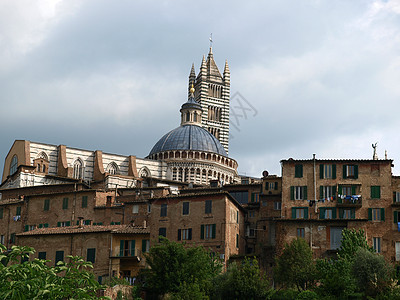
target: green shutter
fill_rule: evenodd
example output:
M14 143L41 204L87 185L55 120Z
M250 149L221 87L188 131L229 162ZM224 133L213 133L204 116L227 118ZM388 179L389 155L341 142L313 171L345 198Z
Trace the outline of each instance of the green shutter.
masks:
M130 247L130 256L135 256L135 240L131 240L130 243L131 244Z
M336 196L336 186L332 186L332 193L335 198Z
M394 211L394 218L393 216L394 223L398 223L398 212L396 211Z
M307 200L308 196L307 198L307 186L304 186L303 189L303 197L304 195L303 200Z
M346 169L346 165L343 165L343 179L346 179L347 178Z
M64 209L68 209L68 198L63 198L63 204L62 208Z
M95 263L95 255L96 249L94 248L91 248L87 249L87 261L90 262Z
M216 237L216 224L212 224L212 238L215 239Z
M372 218L372 208L368 208L368 220L370 220L371 222Z
M377 194L378 197L376 198L380 199L381 197L381 188L379 185L377 188L378 196Z
M292 208L292 219L296 219L296 208Z
M45 199L44 202L44 211L48 211L49 209L50 203L50 199Z
M57 227L60 227L61 226L61 222L57 222Z
M278 190L278 182L275 182L274 185L274 189L277 190Z
M201 239L204 239L204 225L201 225Z
M339 208L338 211L339 209L339 219L343 219L343 208Z
M354 178L357 179L358 177L358 165L354 165Z
M120 257L124 256L124 240L120 240L120 255L118 256L122 256Z
M38 228L43 228L43 224L39 224Z
M393 203L397 202L396 201L396 192L393 192ZM1 218L1 217L0 216L0 218Z
M355 209L351 209L350 216L351 219L355 219Z
M0 219L4 218L3 217L3 213L4 209L2 206L0 209Z
M188 240L192 240L192 228L189 228L188 236Z
M381 221L385 221L385 208L381 208Z
M239 234L236 234L236 247L239 248Z
M290 199L293 200L294 200L294 186L291 186L290 189Z
M251 202L254 202L254 193L251 193Z
M21 215L21 208L19 205L16 209L16 215L19 216Z
M147 240L143 239L142 240L142 253L145 253L147 249Z
M66 223L66 226L70 226L71 224L70 220L69 222L68 220Z
M296 164L295 167L295 177L298 178L299 178L303 177L303 165L301 164Z
M44 228L48 228L49 226L48 222L47 224L46 222L44 225Z
M351 188L352 195L355 195L356 193L356 186L354 185L352 185Z
M181 229L178 229L178 236L177 240L180 241L181 239Z
M325 178L323 177L324 169L324 165L322 164L320 164L320 179L321 179Z
M24 228L25 233L27 231L29 231L29 225L25 225Z
M332 164L332 179L336 179L336 164Z
M320 186L320 199L323 199L323 186Z
M88 196L82 196L82 208L86 208L87 206L87 204Z
M333 207L332 210L332 219L336 219L337 217L337 211L336 207Z
M308 207L304 209L304 218L307 219L308 219L309 215L308 217L308 209L309 211Z
M321 207L320 210L320 219L325 219L325 212L326 208Z
M266 182L265 185L265 189L268 190L269 190L269 182Z

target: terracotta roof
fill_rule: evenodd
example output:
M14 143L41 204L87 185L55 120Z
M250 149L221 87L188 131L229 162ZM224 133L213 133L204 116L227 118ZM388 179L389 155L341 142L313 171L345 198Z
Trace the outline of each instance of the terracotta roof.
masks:
M376 163L380 163L391 162L394 160L390 159L380 159L376 160L370 159L315 159L316 162L357 162ZM312 162L315 160L311 159L296 159L290 158L288 159L284 159L280 161L281 163L292 162Z
M145 228L137 226L133 227L129 225L84 225L80 227L78 226L59 227L45 228L39 228L26 232L17 234L17 236L47 235L66 234L96 233L104 232L108 232L117 234L119 233L142 234L150 234L150 228L148 227Z
M0 200L0 205L6 205L19 203L23 203L24 201L23 199L15 198L13 199L6 199Z

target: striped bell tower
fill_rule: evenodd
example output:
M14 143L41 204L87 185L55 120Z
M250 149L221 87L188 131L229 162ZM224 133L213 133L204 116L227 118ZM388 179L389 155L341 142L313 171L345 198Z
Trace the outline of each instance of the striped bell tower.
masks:
M188 93L190 94L190 88L193 83L195 90L195 99L201 106L203 110L202 119L202 127L204 128L214 135L221 143L227 153L229 154L229 115L230 93L230 73L227 61L226 60L223 75L221 75L213 57L212 48L210 48L207 58L203 57L199 73L196 78L194 65L192 65L191 71L189 77L189 84Z

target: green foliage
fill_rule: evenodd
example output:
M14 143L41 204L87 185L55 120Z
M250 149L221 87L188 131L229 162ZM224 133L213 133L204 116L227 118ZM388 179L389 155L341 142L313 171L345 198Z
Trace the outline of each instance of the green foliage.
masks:
M359 248L365 249L373 253L373 249L368 245L365 235L364 230L360 229L361 230L349 229L345 228L342 232L341 246L338 251L338 256L339 258L351 261L354 257Z
M189 284L185 282L183 282L180 286L178 291L174 293L171 294L169 298L171 300L205 300L209 299L207 295L205 295L205 292L201 290L200 286L196 282L194 283Z
M352 264L347 260L343 259L335 260L328 260L324 259L322 260L318 260L316 265L317 273L317 277L320 283L316 289L319 294L323 296L333 296L338 299L347 299L355 292L356 288L356 283L351 271Z
M357 283L359 290L365 293L365 295L374 297L380 293L383 293L390 289L392 283L391 276L393 272L393 268L386 262L383 256L371 252L365 249L360 248L356 253L352 267L353 275Z
M305 291L300 292L295 299L298 300L318 300L319 298L317 294L313 291L307 290L303 290Z
M291 289L286 289L288 290L281 290L275 291L271 297L269 298L272 300L295 300L299 292Z
M245 258L243 262L238 264L233 262L229 267L226 273L222 274L216 279L214 287L213 299L266 299L270 292L269 283L265 276L262 275L259 268L258 262L255 258L253 259Z
M315 265L312 258L312 250L303 238L297 238L289 244L286 244L281 256L277 258L274 272L275 280L279 283L287 287L291 287L295 286L299 291L312 287L315 277Z
M124 278L112 277L109 279L104 281L103 285L107 286L112 287L116 285L130 285L129 281L128 281Z
M211 255L201 247L195 247L185 248L183 244L172 242L163 237L160 244L151 247L149 252L146 256L147 262L151 268L146 270L141 274L144 276L146 284L145 288L148 292L159 295L172 294L181 292L182 286L190 286L194 284L198 285L199 289L202 293L207 294L212 284L212 279L220 273L222 268L221 262L216 258ZM197 287L191 287L194 291Z
M92 267L92 263L83 261L81 258L69 256L70 263L59 262L56 267L50 267L45 263L49 261L35 259L32 261L26 261L20 264L21 258L28 258L29 254L34 254L34 249L26 246L13 246L11 252L7 253L7 249L0 243L0 261L3 261L6 265L0 264L0 299L96 299L96 293L101 287L95 279L93 273L86 270Z

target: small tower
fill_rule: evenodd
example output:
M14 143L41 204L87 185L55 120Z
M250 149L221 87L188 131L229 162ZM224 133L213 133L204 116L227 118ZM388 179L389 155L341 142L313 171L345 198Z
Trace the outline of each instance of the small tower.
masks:
M202 119L202 127L204 128L214 135L221 143L228 154L229 147L229 115L230 93L230 73L227 61L225 63L224 71L222 76L213 58L212 48L211 46L206 60L203 55L200 71L196 78L193 80L195 74L193 64L189 77L189 88L194 80L194 86L196 91L194 95L195 99L201 106L203 110Z
M191 93L187 102L183 104L180 110L181 114L181 125L196 125L201 127L202 126L201 121L202 113L203 111L200 104L194 100L194 94L195 90L192 85L189 91Z

